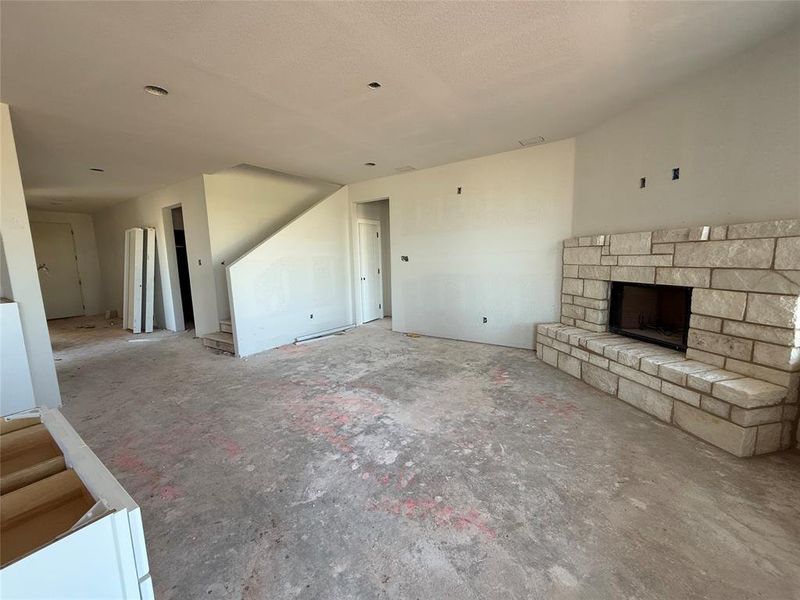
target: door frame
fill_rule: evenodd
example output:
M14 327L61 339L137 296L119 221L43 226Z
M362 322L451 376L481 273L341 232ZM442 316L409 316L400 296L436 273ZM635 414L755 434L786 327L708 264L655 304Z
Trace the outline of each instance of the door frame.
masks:
M357 218L356 221L357 256L356 260L357 270L356 276L358 283L358 298L360 310L361 324L368 322L364 320L364 311L363 284L361 280L361 275L362 269L361 258L362 254L360 230L359 225L363 223L377 226L378 237L377 252L378 252L377 261L380 270L379 272L378 285L380 301L380 316L375 320L384 319L383 294L383 274L382 251L382 237L381 222L375 219Z

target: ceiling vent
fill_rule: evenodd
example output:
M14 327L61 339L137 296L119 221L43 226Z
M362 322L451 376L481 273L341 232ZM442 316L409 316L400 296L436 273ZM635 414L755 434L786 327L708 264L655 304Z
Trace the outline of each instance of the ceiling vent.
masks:
M519 144L523 147L535 146L546 142L545 138L542 136L535 136L537 137L526 138L528 139L519 140Z
M410 165L400 167L396 168L397 173L398 172L403 173L414 171L416 170L416 168Z

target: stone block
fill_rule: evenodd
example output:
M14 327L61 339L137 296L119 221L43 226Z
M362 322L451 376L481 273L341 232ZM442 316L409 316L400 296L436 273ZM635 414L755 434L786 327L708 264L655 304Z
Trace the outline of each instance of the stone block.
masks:
M618 357L620 351L638 350L649 347L648 344L628 338L628 343L617 345L610 345L604 348L603 355L612 360L617 361Z
M651 249L651 232L638 232L640 233L618 234L610 235L610 252L614 255L624 255L649 254Z
M767 221L765 222L728 225L727 239L780 237L791 236L800 236L800 219L790 219L788 220Z
M709 352L742 360L749 360L752 354L753 344L752 340L746 340L728 335L709 332L696 329L690 329L688 336L687 343L690 348L695 348L705 352Z
M674 254L674 243L662 243L658 244L654 243L652 247L652 254Z
M585 332L583 330L577 327L564 327L559 329L556 333L556 338L560 341L564 343L569 344L570 340L570 336L583 334Z
M783 405L783 413L782 418L783 420L794 421L798 418L798 407L795 403L790 405Z
M800 348L776 345L759 342L755 342L753 352L753 362L759 363L765 365L781 370L788 371L795 371L800 370Z
M597 280L584 280L584 290L583 295L586 297L596 299L607 300L609 292L609 284L607 281Z
M794 329L784 328L780 328L744 322L728 321L723 321L723 332L727 334L782 345L793 346L800 345L800 332Z
M743 374L743 375L775 384L786 388L790 386L791 378L791 373L756 364L748 361L744 361L728 358L725 364L725 369L731 371Z
M756 428L745 428L693 407L680 402L675 402L673 422L682 429L718 447L739 457L752 456L755 450Z
M579 319L583 319L585 310L584 307L577 306L569 304L562 304L562 315L568 317Z
M721 318L705 316L697 314L692 314L690 318L690 327L692 328L704 330L718 333L722 331L722 326L723 322Z
M563 260L564 264L579 265L594 265L600 263L600 247L575 247L573 248L564 248L563 255Z
M671 422L674 399L655 390L624 378L620 378L618 384L618 398L635 407L648 413L665 422Z
M615 362L609 362L609 370L613 373L621 376L626 379L637 383L653 390L661 390L661 380L656 377L635 369L627 367Z
M570 247L575 247L579 246L579 242L578 238L569 238L571 239L564 240L563 245L565 248Z
M641 359L646 357L657 356L664 356L664 349L650 344L645 344L641 347L632 348L628 347L624 347L617 352L614 359L621 364L634 368L639 369Z
M712 387L712 395L717 398L739 407L748 409L774 405L781 403L786 394L786 388L760 380L749 378L729 380L714 383Z
M724 268L762 268L766 269L771 268L774 248L774 239L748 239L744 240L735 240L676 243L673 266Z
M655 283L655 267L642 267L628 266L626 267L611 267L611 271L610 278L614 281L642 283Z
M589 321L587 322L598 324L607 324L609 320L608 311L606 310L599 310L590 308L586 308L585 313L584 320Z
M570 295L562 294L561 299L562 304L572 304L574 300L574 296Z
M562 293L567 294L577 295L579 296L583 295L584 281L581 279L566 278L566 277L562 279Z
M563 265L562 269L562 273L563 277L567 277L576 278L578 277L578 265Z
M704 363L690 360L686 360L678 363L667 363L659 365L658 372L658 376L674 384L685 386L687 383L687 378L689 374L712 370L716 367Z
M574 333L569 336L569 344L576 346L585 347L585 343L590 339L601 337L608 334L596 333L584 330L579 333Z
M558 359L558 351L550 347L544 346L542 355L539 357L545 362L552 366L557 367Z
M702 396L700 408L705 411L725 419L729 419L731 410L731 406L727 403L709 396Z
M653 254L651 255L626 255L618 257L618 266L647 266L668 267L672 266L672 254Z
M746 316L747 322L786 328L797 328L798 322L800 297L796 296L749 293L748 298Z
M711 280L711 269L705 268L693 268L681 267L675 268L665 267L656 269L656 283L664 285L674 285L698 288L705 287L709 287Z
M658 375L660 366L666 364L673 364L686 361L685 357L677 352L671 355L667 354L656 356L642 358L640 362L640 369L646 373L653 375Z
M570 353L571 349L570 344L557 340L552 340L552 347L562 352Z
M779 451L781 448L781 443L782 423L772 423L774 424L759 425L756 442L755 454L758 455Z
M541 357L543 353L543 345L539 342L537 342L535 351L537 355L537 356Z
M697 392L671 383L666 381L662 382L661 392L671 397L696 407L700 406L701 395Z
M560 320L562 324L569 325L574 325L575 323L575 319L570 317L562 316Z
M722 240L726 239L727 235L727 226L712 226L710 230L709 236L709 240Z
M610 280L610 271L611 267L607 266L579 265L579 277L584 279L605 280Z
M775 255L774 269L796 270L800 269L800 237L789 237L787 238L779 238L777 241Z
M603 369L608 369L610 362L609 360L603 357L591 354L589 356L589 362L593 365L599 367Z
M800 271L782 271L751 269L718 269L713 271L711 282L711 288L777 294L800 294Z
M630 339L622 336L614 335L612 336L592 339L587 341L586 345L587 349L598 354L604 354L604 349L610 346L628 344L632 341Z
M696 227L690 228L688 237L689 241L704 241L709 240L711 227L709 226L700 226Z
M600 300L592 298L580 297L574 297L573 301L572 303L589 308L600 310L608 310L609 302L606 300Z
M659 230L653 232L652 239L653 243L668 243L689 241L689 236L690 230L687 228L681 228L677 229Z
M612 395L616 396L618 385L618 376L606 370L592 364L588 364L584 363L582 367L582 377L585 382L595 388Z
M686 359L702 362L719 368L723 368L725 363L726 358L723 356L700 350L693 348L687 348L686 355Z
M575 347L571 347L570 355L582 361L588 361L590 354L586 351L582 349Z
M743 292L726 291L710 289L696 289L692 290L692 297L691 312L704 315L724 318L734 320L741 320L744 318L747 301L747 294Z
M747 410L734 406L731 411L730 418L734 423L747 427L763 424L777 422L781 421L782 413L782 406L778 405L776 406L766 407Z
M561 352L558 356L558 368L563 371L575 377L580 379L581 375L581 361L578 359L568 354Z
M601 256L601 265L608 266L616 266L618 263L618 258L620 257L614 256Z
M705 371L697 373L692 373L687 376L687 385L691 388L707 394L711 392L713 384L717 382L743 378L743 375L729 371L718 369L717 370Z
M587 348L589 340L598 339L618 339L622 337L612 333L606 332L601 333L597 333L587 332L587 334L578 338L577 342L579 346L583 348Z
M579 242L579 246L603 246L605 242L605 235L596 235L592 236L583 236L578 238Z
M607 324L597 324L588 322L584 320L576 319L574 324L584 329L595 332L603 332L607 330Z

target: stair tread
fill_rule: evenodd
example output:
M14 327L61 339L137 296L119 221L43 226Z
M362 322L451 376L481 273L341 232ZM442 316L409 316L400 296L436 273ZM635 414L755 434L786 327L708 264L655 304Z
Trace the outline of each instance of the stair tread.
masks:
M223 332L219 331L219 332L208 333L201 336L203 339L207 339L216 341L221 342L225 342L233 344L233 336L231 333Z

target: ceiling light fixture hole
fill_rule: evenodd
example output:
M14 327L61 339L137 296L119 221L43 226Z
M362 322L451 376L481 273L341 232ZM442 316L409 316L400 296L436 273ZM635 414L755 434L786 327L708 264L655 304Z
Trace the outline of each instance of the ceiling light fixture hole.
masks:
M382 87L382 84L376 81L372 81L374 82L371 82L367 85L372 89L378 89Z
M101 172L101 173L105 171L103 168L90 168L90 171L97 172Z
M372 162L367 162L363 164L366 166L371 167L377 166L376 165L376 163Z
M169 94L168 90L162 87L155 85L146 85L144 88L145 91L150 94L156 96L165 96Z

